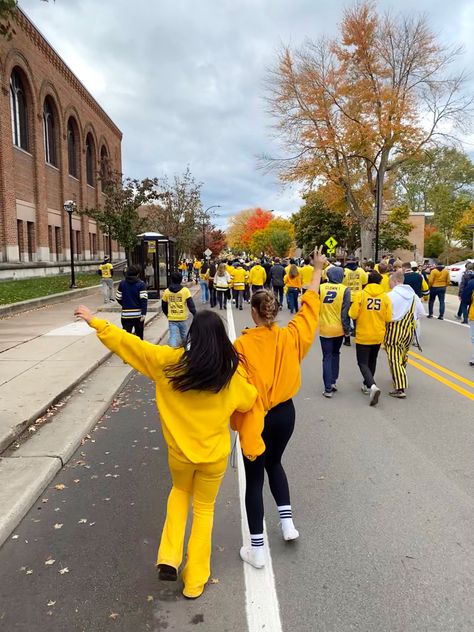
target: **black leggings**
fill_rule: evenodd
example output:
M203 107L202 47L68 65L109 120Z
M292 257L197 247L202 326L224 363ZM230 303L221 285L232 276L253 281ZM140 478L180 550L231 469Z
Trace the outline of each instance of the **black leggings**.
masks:
M276 406L267 413L262 435L266 448L265 452L253 461L243 457L246 476L246 484L245 503L250 534L263 534L263 522L264 514L263 495L264 471L267 471L271 492L278 506L290 505L290 496L288 483L285 471L281 463L281 458L294 430L295 420L295 408L291 399Z

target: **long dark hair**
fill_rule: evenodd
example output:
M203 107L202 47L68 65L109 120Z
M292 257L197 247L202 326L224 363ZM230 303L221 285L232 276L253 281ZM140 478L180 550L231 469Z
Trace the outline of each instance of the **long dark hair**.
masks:
M191 390L201 390L217 393L229 383L238 367L239 361L239 356L228 337L222 320L217 314L209 310L202 310L195 315L187 336L184 353L178 363L165 368L165 375L170 381L174 390L183 392Z

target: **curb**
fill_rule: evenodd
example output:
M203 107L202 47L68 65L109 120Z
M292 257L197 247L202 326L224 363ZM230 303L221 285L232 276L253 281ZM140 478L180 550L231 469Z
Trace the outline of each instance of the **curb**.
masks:
M126 373L116 381L107 393L106 397L92 410L83 424L79 428L75 416L73 416L74 428L73 433L69 434L60 447L55 450L47 450L42 454L37 454L33 449L25 449L22 455L22 448L8 456L0 456L0 474L4 472L13 488L13 493L9 493L14 502L8 502L9 498L2 497L2 487L4 492L10 486L3 484L0 489L1 504L6 508L0 516L0 547L1 547L64 465L65 465L80 446L83 439L96 425L99 420L109 407L113 400L126 384L134 372L134 368L128 367ZM114 355L111 351L101 364L93 368L88 374L92 374L95 370L108 369L103 363ZM149 341L155 344L159 344L168 333L168 328L163 332ZM65 409L59 413L57 417L62 414L67 420L67 406L73 406L75 402L69 402ZM36 438L41 436L41 431L21 447L25 448ZM84 379L84 376L67 390L72 391ZM20 474L28 478L27 482L18 479ZM82 407L83 403L78 401L77 405ZM53 427L55 421L52 421L49 427ZM147 322L152 322L158 314ZM47 424L44 429L48 428Z
M20 425L14 429L19 431L10 434L2 440L0 440L0 459L3 454L13 443L24 432L40 417L44 415L49 408L53 406L73 390L93 372L99 368L108 360L113 356L113 352L107 352L101 358L85 369L81 375L73 380L67 387L62 390L39 408L31 415L26 419L22 421ZM145 324L145 330L162 313L161 309L156 312L150 312L152 315Z
M0 306L0 319L6 317L11 316L33 309L63 302L72 298L77 298L94 294L101 286L100 284L86 288L81 288L37 298L10 304ZM114 285L119 282L118 280Z

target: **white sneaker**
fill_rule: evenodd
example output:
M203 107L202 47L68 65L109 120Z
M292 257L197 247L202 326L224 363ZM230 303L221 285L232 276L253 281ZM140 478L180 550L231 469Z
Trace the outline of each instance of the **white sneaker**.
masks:
M361 390L364 395L368 395L370 391L370 390L364 383L361 387Z
M293 526L295 525L288 527L284 528L281 522L280 525L282 532L283 539L286 541L292 541L298 539L300 534L299 534L298 530Z
M370 391L370 401L369 405L372 406L376 406L378 402L381 392L379 388L375 385L375 384L371 386Z
M327 392L329 391L323 391L322 395L327 398L332 398L333 396L333 392L331 391Z
M240 550L240 556L243 561L246 562L255 568L260 569L265 566L264 551L264 547L255 548L243 546Z

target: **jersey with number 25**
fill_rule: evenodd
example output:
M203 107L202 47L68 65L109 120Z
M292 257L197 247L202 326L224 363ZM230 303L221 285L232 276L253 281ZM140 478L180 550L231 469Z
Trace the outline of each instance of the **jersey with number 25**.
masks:
M390 299L379 284L369 284L359 293L351 307L349 312L349 316L356 321L356 343L365 345L380 344L384 341L386 325L392 318L392 307Z

